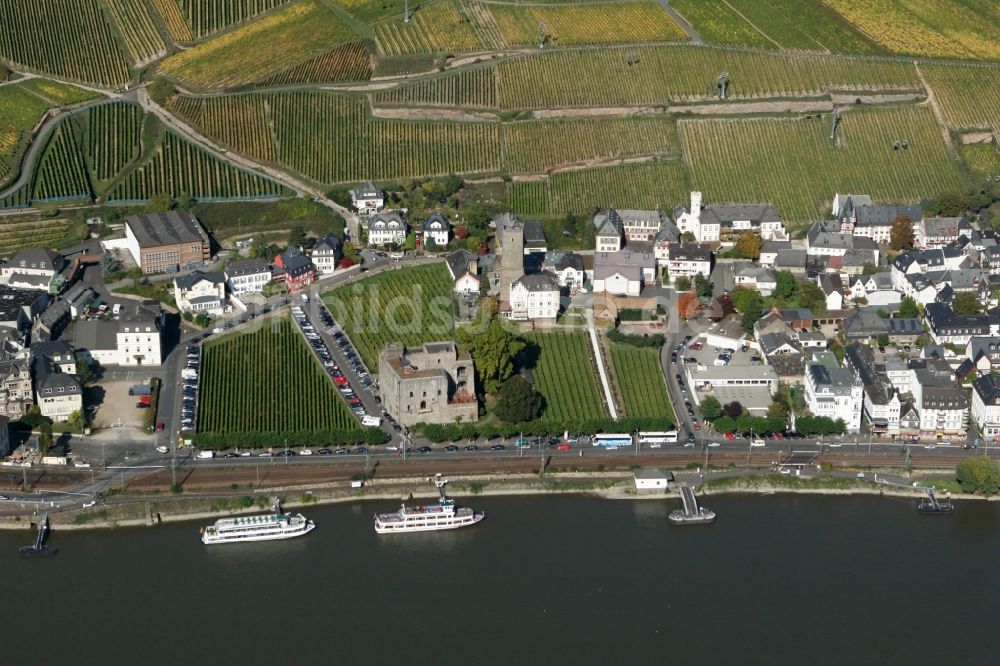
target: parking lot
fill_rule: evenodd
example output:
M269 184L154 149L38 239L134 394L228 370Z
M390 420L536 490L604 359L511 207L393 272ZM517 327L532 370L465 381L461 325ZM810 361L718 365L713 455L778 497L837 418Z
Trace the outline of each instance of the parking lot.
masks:
M129 390L132 385L140 382L126 381L113 381L115 382L100 383L85 389L85 408L98 407L93 413L92 424L96 427L102 428L111 427L142 427L146 409L136 407L138 396L129 395Z
M724 351L722 348L710 346L704 343L704 338L695 339L691 344L696 347L701 343L702 349L694 349L690 346L678 355L677 362L686 365L699 365L710 367L727 365L740 366L758 365L762 364L759 351L749 346L745 352L742 347L735 349L727 363L719 362L719 355ZM686 363L686 359L695 359L694 363Z

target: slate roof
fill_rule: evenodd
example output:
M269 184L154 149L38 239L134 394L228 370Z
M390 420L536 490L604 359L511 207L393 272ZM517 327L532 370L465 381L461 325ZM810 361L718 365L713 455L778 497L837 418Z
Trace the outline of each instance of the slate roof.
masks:
M231 262L226 269L226 275L230 277L235 277L266 272L271 273L271 267L269 263L259 257Z
M444 216L436 212L428 216L422 223L422 230L426 232L429 231L446 231L450 230L450 223Z
M190 289L197 284L204 281L214 284L224 284L226 280L225 275L221 272L202 272L197 270L187 275L176 277L174 280L177 286L184 290Z
M556 291L560 290L557 278L551 272L545 271L528 275L524 275L517 279L513 284L525 287L530 292Z
M524 249L540 249L546 247L546 240L543 228L539 222L531 220L527 220L523 222Z
M49 270L57 272L61 269L64 262L62 256L58 253L47 249L39 248L24 248L15 254L5 266L9 268L26 268L38 270Z
M351 190L352 195L357 199L380 198L384 196L384 191L371 181L364 181L357 187Z
M125 223L131 230L141 248L146 248L184 243L201 242L207 241L197 221L190 213L180 210L173 210L166 213L141 215L127 217Z
M570 269L582 272L584 268L582 255L572 252L550 252L546 256L543 266L544 269L559 272Z
M333 234L326 234L317 241L312 251L313 255L339 255L342 249L343 241L341 237Z
M973 389L979 396L983 403L988 406L1000 406L1000 378L992 374L986 374L972 382Z
M595 228L595 236L605 236L621 237L623 233L623 223L617 210L611 209L597 212L592 220Z
M729 226L735 221L749 221L754 224L759 224L763 222L778 222L783 221L777 209L771 204L724 204L720 205L710 205L703 208L699 220L701 224L710 224L717 223L721 226Z
M855 206L853 209L856 219L855 227L886 227L891 226L893 220L900 215L905 215L915 222L919 222L923 217L923 212L920 206L906 205L893 205L873 204L862 206Z
M446 255L445 260L453 279L456 281L469 272L469 263L477 256L468 250L460 249Z

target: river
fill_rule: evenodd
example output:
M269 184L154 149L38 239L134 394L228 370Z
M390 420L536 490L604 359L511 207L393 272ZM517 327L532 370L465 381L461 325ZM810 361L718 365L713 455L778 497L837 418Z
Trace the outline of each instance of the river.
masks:
M665 520L672 501L610 501L583 497L477 498L468 502L488 512L483 524L453 533L376 536L370 523L373 510L393 508L391 503L314 507L304 512L319 525L309 536L286 542L202 546L195 523L105 531L54 532L51 543L61 549L56 558L20 560L15 547L32 541L29 533L0 533L8 627L3 663L91 664L410 664L414 665L653 664L980 664L995 660L1000 640L991 625L1000 583L1000 504L960 502L953 517L919 516L910 500L785 495L712 497L705 503L720 514L715 526L670 527Z

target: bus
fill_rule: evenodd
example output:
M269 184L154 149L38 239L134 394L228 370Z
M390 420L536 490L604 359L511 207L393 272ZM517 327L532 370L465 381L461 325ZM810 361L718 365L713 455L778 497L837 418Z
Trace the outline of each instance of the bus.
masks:
M598 434L593 437L593 446L601 446L610 449L615 449L621 447L631 447L633 444L633 439L631 435L627 434Z
M678 441L678 432L674 430L663 432L639 432L639 444L648 446L651 448L659 448L664 444L676 444Z

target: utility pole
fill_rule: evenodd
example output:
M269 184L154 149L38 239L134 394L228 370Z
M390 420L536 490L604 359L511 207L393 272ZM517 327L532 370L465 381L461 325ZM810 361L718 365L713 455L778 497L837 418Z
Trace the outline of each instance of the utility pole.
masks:
M404 23L409 23L410 19L410 14L409 9L408 0L404 0Z
M539 22L540 49L544 49L545 41L546 38L544 22Z

